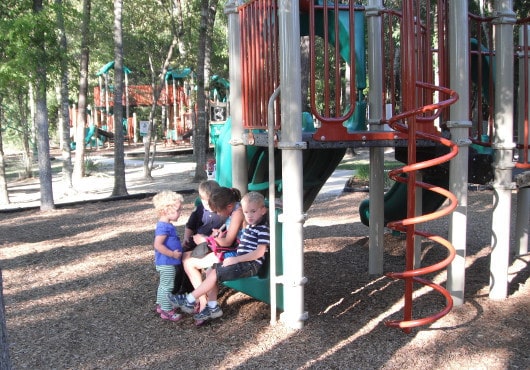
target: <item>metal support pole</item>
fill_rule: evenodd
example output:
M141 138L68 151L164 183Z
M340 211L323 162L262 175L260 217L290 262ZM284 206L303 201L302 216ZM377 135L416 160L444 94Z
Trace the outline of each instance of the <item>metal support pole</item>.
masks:
M520 46L523 51L519 53L518 57L519 61L518 102L519 102L517 109L518 143L521 147L518 152L519 158L519 162L525 163L526 160L530 161L530 150L525 152L525 144L530 145L530 122L530 52L530 25L522 25L519 30L519 34ZM525 132L527 136L525 138Z
M509 228L511 216L511 198L513 186L512 179L512 170L514 166L512 161L514 145L513 139L514 85L514 59L513 28L515 21L515 17L511 0L501 0L496 2L495 39L496 62L495 75L496 86L495 93L495 112L494 121L495 131L493 144L494 154L493 166L494 170L494 204L492 220L492 248L490 270L490 289L489 298L494 299L503 299L507 298L510 242Z
M281 218L284 232L282 236L283 254L283 265L289 267L284 270L284 311L280 317L281 321L291 328L297 329L302 328L304 322L307 318L307 314L304 310L304 288L305 278L303 272L303 224L304 220L303 207L303 172L302 151L304 147L302 142L301 85L300 40L299 5L298 0L280 0L278 3L280 59L281 113L282 129L281 142L277 145L282 151L282 167L284 211Z
M270 260L269 265L271 318L270 321L271 325L275 324L277 320L277 286L278 282L276 264L276 234L277 236L276 220L275 169L275 158L274 139L275 133L274 129L275 125L274 103L280 93L280 88L278 87L270 97L268 105L268 130L269 182L269 218L270 232L269 255Z
M421 247L423 241L421 237L417 236L414 240L414 251L413 266L415 270L421 267ZM415 213L417 215L423 215L423 192L428 191L423 189L419 189L416 193L415 208L416 208ZM421 182L423 181L423 174L420 170L416 174L416 181Z
M125 87L126 107L126 111L125 116L126 114L127 130L127 136L129 132L129 119L130 109L129 104L130 106L129 95L129 90L128 77L128 73L126 72L124 72Z
M525 163L530 157L530 153L526 151L525 145L530 144L530 129L529 125L530 117L530 89L528 85L530 84L530 55L528 47L530 43L530 26L526 25L522 25L519 30L519 38L522 51L519 55L519 68L518 101L521 102L517 110L518 114L518 144L522 145L519 151L519 162ZM530 194L530 171L519 174L516 178L518 188L517 199L517 205L516 226L515 230L516 238L516 249L515 253L520 256L528 253L529 243Z
M516 233L516 238L517 248L516 252L519 256L528 254L529 244L529 233L530 211L530 170L517 176L517 184L519 188L517 198Z
M467 234L467 195L468 175L469 129L471 125L469 118L469 93L468 73L470 66L469 40L461 35L468 35L468 1L452 2L449 7L449 50L450 76L450 88L458 92L460 98L450 109L451 121L447 122L447 126L450 130L451 140L457 143L459 151L457 156L450 161L449 190L457 197L458 205L450 217L449 232L449 239L456 251L456 256L448 268L448 275L447 288L453 299L454 305L458 306L464 304L465 272L466 244Z
M370 200L369 207L369 274L375 274L380 275L383 273L384 235L384 148L378 147L370 147L370 181L369 196ZM382 79L383 73L381 59L382 61L382 46L381 29L382 21L380 12L383 8L382 0L370 0L366 11L368 30L368 72L370 84L370 88L368 97L370 130L378 131L383 129L381 122L383 118L383 103L382 99L383 93L382 88L383 84Z
M229 53L230 57L229 62L230 94L230 114L232 125L231 133L232 153L232 162L237 164L237 166L232 166L232 186L240 190L243 194L247 192L248 181L246 148L242 143L242 139L244 130L243 125L242 95L241 60L241 45L240 34L241 34L238 10L238 6L242 5L241 0L229 0L225 7L225 13L228 17L228 35Z

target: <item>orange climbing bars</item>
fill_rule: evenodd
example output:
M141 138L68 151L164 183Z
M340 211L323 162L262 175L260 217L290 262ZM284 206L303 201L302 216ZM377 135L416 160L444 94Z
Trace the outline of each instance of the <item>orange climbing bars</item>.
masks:
M410 97L414 97L413 106L428 106L434 102L434 95L431 90L417 88L414 84L405 87L406 74L413 71L404 70L405 65L401 60L409 57L415 68L413 72L416 77L414 81L418 80L426 83L434 84L435 80L434 64L438 66L437 75L437 85L448 86L446 42L446 29L444 17L445 8L443 1L438 1L436 7L439 15L436 19L436 24L430 15L437 13L430 2L423 3L417 2L413 11L424 16L414 18L409 27L414 36L411 40L409 55L405 54L401 46L403 42L405 22L402 11L391 9L381 9L382 23L381 42L383 46L383 99L386 104L383 107L384 116L387 117L405 111L404 100ZM440 134L433 121L440 117L439 113L437 116L429 115L424 117L418 116L416 120L419 130L433 134ZM401 43L396 43L395 34L401 34ZM437 49L430 44L435 42ZM420 9L420 5L424 7Z
M456 252L450 242L439 236L417 230L415 225L444 216L452 212L457 207L457 199L452 193L443 188L417 180L416 176L417 171L432 167L448 161L458 154L458 145L436 134L428 133L421 130L417 124L418 117L426 121L433 121L435 116L439 115L441 110L457 101L458 96L455 91L417 80L424 77L418 67L419 61L416 54L418 33L417 19L421 13L419 7L414 7L412 1L404 1L401 32L402 64L401 71L403 92L402 105L403 113L395 115L388 121L392 129L408 134L408 151L407 166L391 171L388 175L394 180L407 184L407 219L391 222L386 226L406 233L406 266L404 272L388 273L388 277L405 280L404 302L404 319L385 322L387 326L400 328L405 332L410 332L411 328L434 322L451 310L453 303L450 293L442 287L419 276L440 270L448 266L454 258ZM416 282L431 287L442 294L446 300L446 305L441 311L433 315L419 319L412 319L413 284ZM414 269L415 241L419 236L427 238L445 247L448 251L448 256L442 261L431 266ZM416 192L419 188L435 192L449 199L449 206L429 214L416 216ZM449 153L429 160L417 163L416 154L416 143L418 138L432 141L450 148ZM422 97L431 95L433 90L448 98L435 104L418 104ZM430 94L419 90L430 90Z
M356 104L356 91L353 87L347 95L343 93L343 85L341 73L344 63L349 63L349 73L348 78L350 86L356 87L355 76L356 65L355 46L355 20L354 13L356 9L353 1L343 4L336 0L334 1L323 1L321 5L314 1L310 1L309 8L309 33L310 39L309 43L310 65L310 104L313 115L324 124L333 123L341 124L353 114ZM316 50L317 46L316 39L317 23L316 18L318 14L322 24L321 28L323 42L322 46L323 56L320 67L323 71L320 81L323 85L321 89L323 95L322 108L317 107L316 100L317 93L316 82L317 77L316 70L317 61ZM341 45L342 32L349 34L346 45ZM341 22L341 12L347 15L347 22ZM347 29L341 30L343 23L347 23ZM347 51L341 53L342 49Z
M444 188L416 180L416 172L448 161L457 155L458 151L457 145L449 140L439 136L415 130L415 119L417 115L433 112L437 112L453 103L458 99L458 95L452 90L423 83L416 83L416 86L441 92L448 95L448 99L439 103L425 106L394 116L388 121L392 128L409 135L408 150L409 156L408 165L390 172L389 176L396 181L407 183L408 187L407 202L407 219L391 222L386 226L406 233L406 271L400 272L388 273L387 277L405 280L404 307L404 320L386 322L387 326L400 328L406 332L410 332L411 328L432 323L445 315L451 310L453 303L450 293L444 288L439 285L420 277L420 276L443 269L451 263L455 256L455 250L449 241L436 235L416 230L416 225L442 217L452 212L457 207L457 199L453 194ZM412 319L412 298L414 282L429 286L443 295L446 300L446 306L436 314L419 319ZM418 236L424 237L445 247L448 251L448 256L442 261L427 267L414 269L414 258L415 238ZM440 194L448 199L450 204L446 207L432 213L419 216L415 216L415 199L417 187ZM434 141L449 148L449 152L443 156L422 162L416 163L416 156L415 146L416 138Z
M247 3L238 8L240 21L241 33L242 96L243 122L243 128L267 128L268 108L268 100L279 85L279 48L277 7L276 0L255 0ZM280 104L278 98L274 103L276 130L280 124Z

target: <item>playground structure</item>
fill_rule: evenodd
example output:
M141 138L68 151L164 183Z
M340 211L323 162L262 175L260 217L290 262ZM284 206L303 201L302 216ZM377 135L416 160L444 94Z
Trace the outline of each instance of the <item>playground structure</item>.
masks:
M192 128L192 100L191 96L194 89L194 82L193 73L190 68L178 69L169 69L165 75L164 86L157 101L157 105L162 107L162 119L164 123L164 141L169 142L175 142L182 139ZM151 85L129 85L127 76L131 71L125 66L124 71L124 94L122 103L126 110L125 115L127 119L126 130L127 136L137 142L139 135L146 135L139 127L135 114L131 115L129 111L130 107L144 106L149 108L153 103L153 89ZM94 103L95 109L94 120L95 127L100 122L110 133L114 132L114 124L112 118L112 109L114 104L113 87L109 81L110 72L114 66L114 62L109 62L97 72L99 82L98 86L94 87Z
M307 318L304 306L303 239L304 214L349 147L367 147L370 151L370 201L360 210L369 226L369 274L383 274L383 233L386 226L406 233L406 271L386 274L405 281L404 319L386 323L408 332L414 327L431 323L449 312L454 304L463 304L465 277L467 194L468 178L481 184L493 180L494 198L492 241L490 299L501 299L507 296L507 272L510 261L510 238L506 220L510 219L513 167L529 170L529 25L530 19L516 20L511 1L496 1L494 17L483 18L468 14L468 2L416 2L404 0L400 10L385 9L381 0L369 0L366 6L333 2L255 0L243 5L231 0L225 8L229 20L230 78L230 117L216 144L217 180L223 185L267 193L270 205L276 205L277 196L283 199L283 207L271 213L271 243L268 271L260 276L225 284L271 304L271 323L276 322L276 308L284 310L279 319L291 327L299 329ZM405 211L389 218L383 184L384 147L396 147L396 157L406 165L391 172L406 202ZM438 312L423 318L412 318L412 297L414 283L430 286L445 297L446 305ZM517 255L528 254L529 184L522 179L518 184ZM309 86L310 112L303 112L300 41L302 35L309 36ZM447 258L432 266L421 267L420 248L424 237L448 249ZM451 219L448 240L420 229L422 223L449 214ZM443 288L420 276L448 267L447 287ZM434 193L441 200L425 205ZM446 179L445 183L430 183L433 177ZM514 27L520 28L518 43L514 39ZM397 29L400 33L398 43L392 36ZM437 210L447 198L450 205ZM366 80L370 87L365 100Z
M174 69L169 68L164 79L164 85L156 104L162 108L162 117L164 133L164 143L174 144L192 137L195 112L194 100L193 96L195 89L193 72L190 68ZM106 141L113 140L115 127L113 116L114 97L110 74L114 67L114 62L109 62L97 72L99 83L94 89L94 105L89 113L88 126L85 133L85 143L96 148ZM131 108L140 107L151 107L153 103L153 89L151 85L128 85L128 75L132 72L124 66L124 92L122 100L122 104L125 109L123 127L126 140L136 142L147 133L145 127L138 120L136 112L130 113ZM229 89L228 81L219 76L212 76L209 105L210 113L210 132L212 141L216 138L221 125L226 121L226 113L228 106L226 99ZM72 107L70 117L72 117L71 127L76 127L77 108Z

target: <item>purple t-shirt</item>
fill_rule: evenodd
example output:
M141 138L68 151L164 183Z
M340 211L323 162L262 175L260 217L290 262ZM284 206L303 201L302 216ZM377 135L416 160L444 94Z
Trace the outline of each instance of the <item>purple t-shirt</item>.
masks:
M164 244L167 248L173 251L178 251L182 252L182 246L174 225L170 223L158 221L156 225L155 232L155 236L166 235L166 238ZM181 258L178 259L164 255L155 249L155 265L181 265Z

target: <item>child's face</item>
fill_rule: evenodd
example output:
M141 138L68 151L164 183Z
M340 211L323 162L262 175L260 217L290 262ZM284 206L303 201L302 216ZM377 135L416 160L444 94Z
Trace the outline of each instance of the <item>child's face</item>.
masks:
M229 204L228 206L222 209L219 209L215 210L215 213L222 217L230 217L234 208L234 204Z
M264 215L266 214L266 208L263 204L259 202L249 201L243 201L241 204L245 219L248 224L253 225L259 223Z
M167 208L166 211L166 217L167 217L169 221L177 221L182 211L182 204L180 203L175 203L174 205Z
M212 212L210 211L212 211L209 205L209 199L207 194L202 194L200 191L199 193L199 197L200 195L201 202L205 210Z

